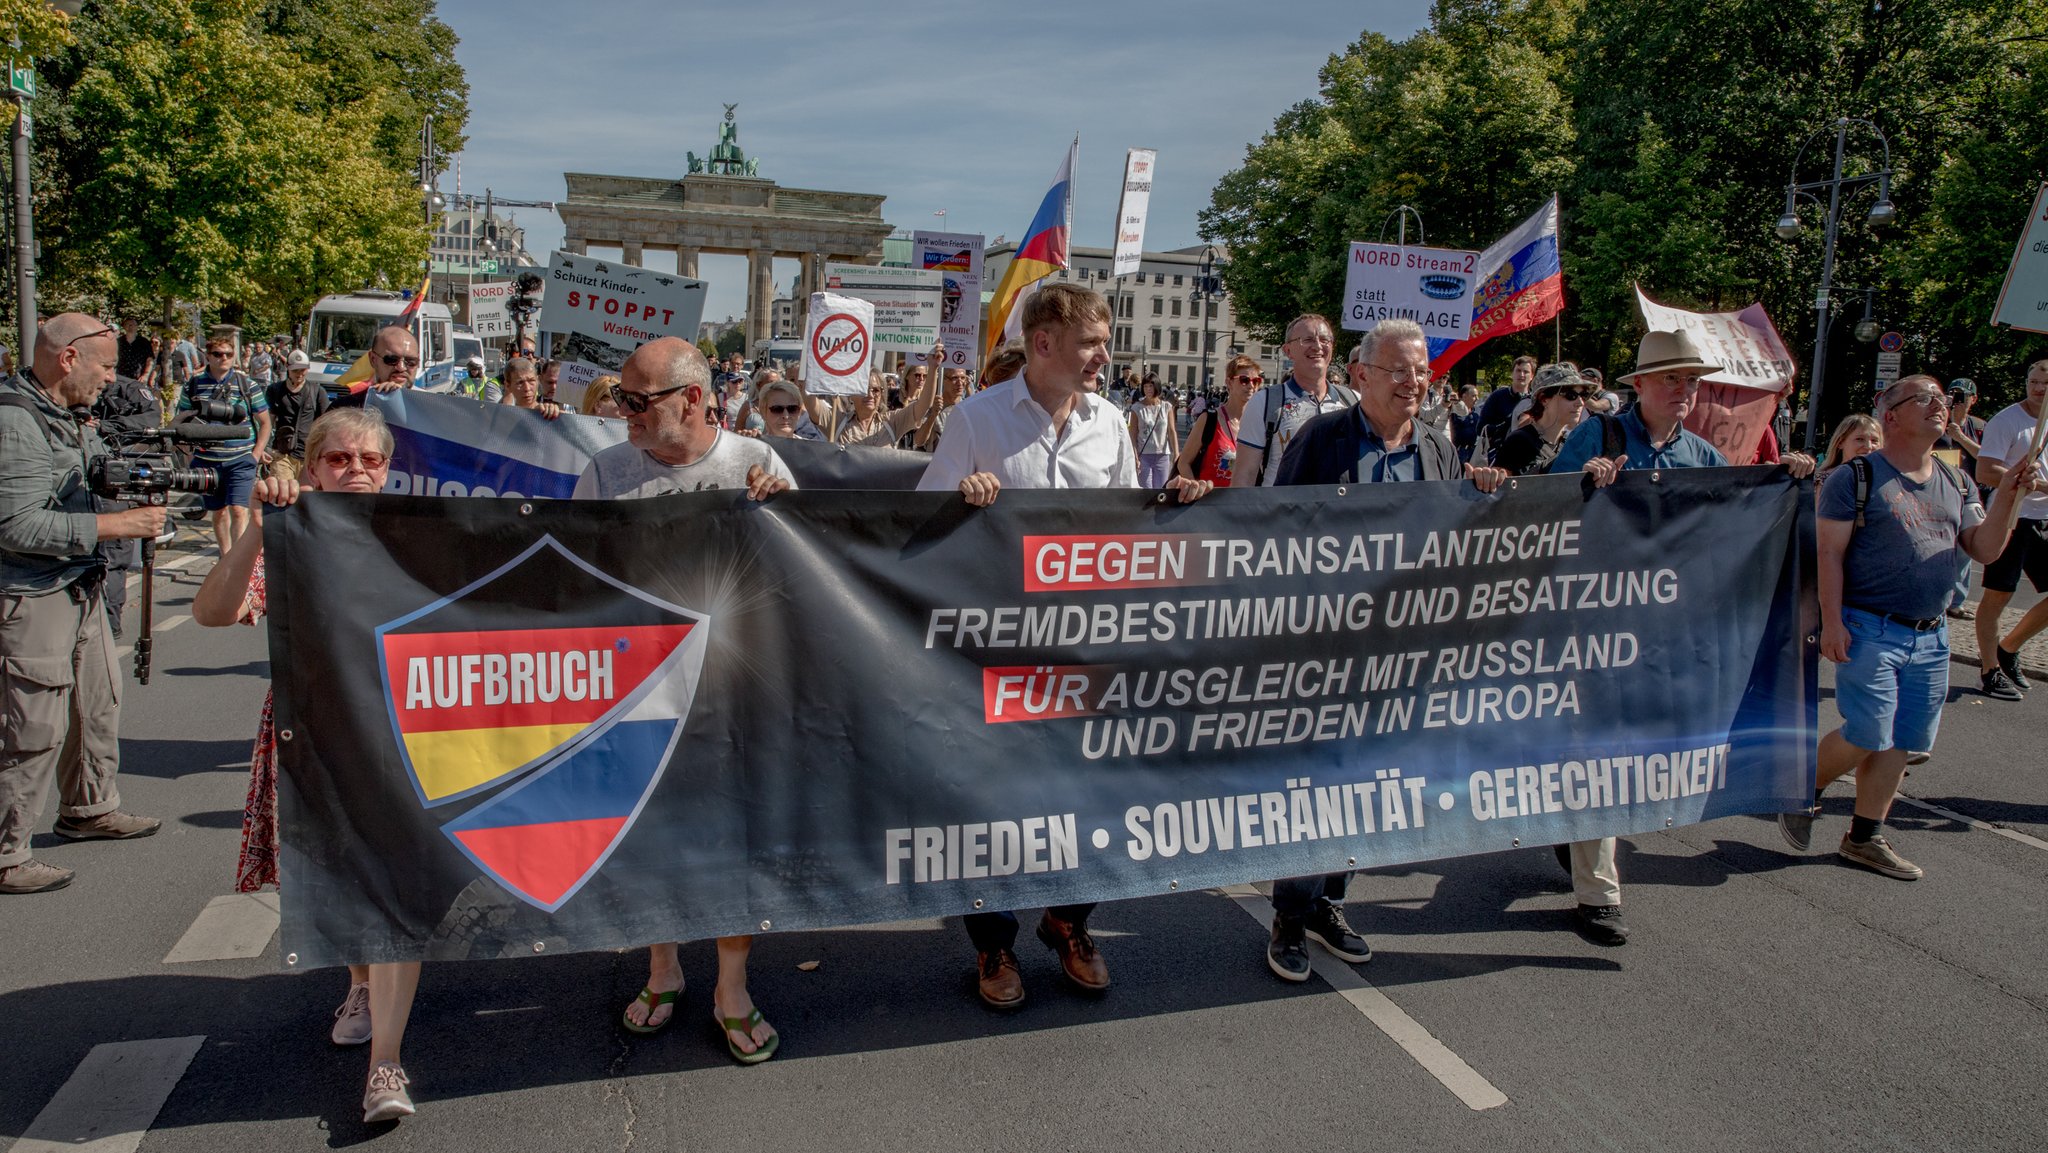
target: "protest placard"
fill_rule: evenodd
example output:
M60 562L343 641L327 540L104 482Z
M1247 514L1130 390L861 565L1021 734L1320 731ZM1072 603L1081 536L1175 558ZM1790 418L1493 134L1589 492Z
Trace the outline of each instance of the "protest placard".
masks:
M1416 321L1430 338L1461 340L1467 336L1472 316L1472 296L1479 256L1478 252L1353 242L1347 262L1342 327L1351 331L1368 332L1382 320L1401 318Z
M978 367L980 343L982 261L985 242L983 235L916 231L913 235L912 267L937 271L943 276L943 300L939 332L947 346L946 367L973 370Z
M1156 149L1129 149L1127 159L1123 189L1119 205L1116 241L1113 254L1113 275L1119 277L1137 272L1142 259L1143 240L1156 160Z
M2048 184L2044 184L2037 193L2008 270L1994 314L1994 322L2023 330L2048 333Z
M827 292L868 302L874 310L871 336L881 351L918 355L928 352L939 338L944 298L944 278L938 271L919 268L900 268L829 262L824 267L824 287Z
M874 338L876 308L864 299L832 293L814 293L810 299L803 365L803 378L807 392L813 396L865 396L869 386L869 371L876 342Z
M558 251L552 253L547 281L546 329L554 335L552 351L557 358L590 363L615 372L631 352L649 341L670 335L694 342L703 311L706 288L705 281Z
M1647 328L1654 331L1687 331L1704 357L1722 366L1720 371L1703 379L1685 426L1710 442L1735 464L1750 464L1777 408L1778 398L1793 386L1796 367L1790 352L1759 302L1737 312L1698 313L1658 304L1636 286L1638 306Z

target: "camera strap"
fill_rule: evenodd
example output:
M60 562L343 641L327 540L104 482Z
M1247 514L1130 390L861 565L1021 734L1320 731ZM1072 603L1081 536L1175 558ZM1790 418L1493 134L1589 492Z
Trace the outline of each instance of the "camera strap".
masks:
M33 417L46 439L54 443L56 439L54 431L42 409L30 398L17 392L0 392L0 405L17 408L26 411Z

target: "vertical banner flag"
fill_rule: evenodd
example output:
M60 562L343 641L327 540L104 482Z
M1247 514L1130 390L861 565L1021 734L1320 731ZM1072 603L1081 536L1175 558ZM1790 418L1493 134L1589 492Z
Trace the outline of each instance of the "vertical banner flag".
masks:
M554 335L551 347L557 359L581 362L615 373L638 346L667 335L694 341L701 320L707 285L701 280L626 265L613 261L556 251L551 256L547 285L547 329Z
M1367 332L1385 319L1409 319L1420 325L1428 338L1455 342L1467 337L1471 314L1472 287L1480 256L1478 252L1355 242L1350 245L1341 325L1347 330Z
M918 231L913 234L912 267L939 271L943 279L940 333L947 347L946 367L973 370L979 366L982 264L985 238L978 234L945 233Z
M939 272L916 267L907 268L828 262L823 271L825 291L866 301L874 307L873 341L882 352L899 352L911 357L928 354L939 337L943 305L943 277Z
M470 285L468 291L468 324L472 332L480 338L509 338L515 334L515 329L506 303L514 293L514 286L512 281L477 281Z
M1721 365L1721 371L1704 378L1685 426L1715 445L1733 465L1754 462L1764 432L1776 411L1778 398L1793 387L1796 368L1792 355L1759 302L1737 312L1697 313L1662 305L1649 298L1636 286L1638 308L1647 328L1654 331L1688 331L1705 358Z
M1112 275L1119 277L1136 272L1141 264L1146 219L1156 160L1156 149L1129 149L1122 192L1119 205L1116 241L1114 249Z
M1480 343L1488 339L1521 331L1551 319L1562 311L1564 297L1559 244L1559 203L1555 196L1530 218L1480 254L1471 304L1472 313L1467 336L1459 340L1430 339L1431 368L1441 376Z
M2044 184L2038 191L2008 270L1993 317L1993 323L2029 331L2048 333L2048 184Z
M985 360L995 352L1008 319L1025 285L1068 267L1073 175L1079 153L1077 134L990 301Z
M812 396L862 396L869 389L869 372L874 344L875 308L870 302L850 296L822 292L811 295L802 366L806 392Z

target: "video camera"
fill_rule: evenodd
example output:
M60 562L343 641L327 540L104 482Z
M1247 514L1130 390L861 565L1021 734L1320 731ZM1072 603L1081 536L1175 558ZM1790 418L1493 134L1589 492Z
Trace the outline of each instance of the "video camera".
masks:
M87 477L90 489L100 498L160 506L166 505L170 492L205 494L216 490L220 478L215 470L182 467L174 451L177 447L243 440L250 436L246 426L215 424L183 424L132 431L106 430L104 437L113 451L90 458ZM153 591L155 540L140 541L142 564L140 607L141 617L134 650L137 683L148 684L152 652L154 607ZM200 419L221 421L236 420L238 405L198 401Z
M513 319L516 326L522 333L542 306L540 295L543 286L539 276L530 272L522 273L515 279L513 295L506 301L506 309Z

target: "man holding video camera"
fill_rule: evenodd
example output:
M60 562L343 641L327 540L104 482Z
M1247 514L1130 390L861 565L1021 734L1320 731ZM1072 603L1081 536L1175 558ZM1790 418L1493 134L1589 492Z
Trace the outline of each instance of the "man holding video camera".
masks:
M88 479L92 461L107 451L96 432L85 423L89 408L115 376L117 353L114 329L85 314L69 313L50 318L37 334L33 366L0 383L0 893L30 893L58 889L72 881L73 871L32 859L29 840L42 813L53 777L60 791L56 835L68 839L128 839L153 834L161 822L120 812L117 787L120 678L103 603L104 568L95 548L101 540L154 538L165 525L165 509L154 505L98 514Z

